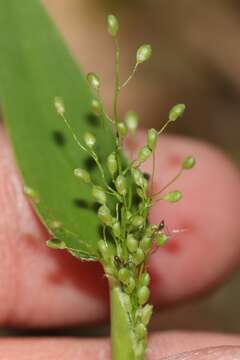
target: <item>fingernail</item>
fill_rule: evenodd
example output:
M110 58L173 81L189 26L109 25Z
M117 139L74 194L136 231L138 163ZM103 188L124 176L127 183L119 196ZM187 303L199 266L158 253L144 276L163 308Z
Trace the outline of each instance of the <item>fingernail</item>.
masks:
M239 347L233 346L222 346L218 347L214 347L196 350L189 352L185 352L180 354L174 355L167 357L159 359L162 360L240 360L240 345Z

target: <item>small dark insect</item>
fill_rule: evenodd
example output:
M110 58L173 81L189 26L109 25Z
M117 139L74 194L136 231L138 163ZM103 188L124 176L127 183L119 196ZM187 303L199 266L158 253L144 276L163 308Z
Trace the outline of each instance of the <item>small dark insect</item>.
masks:
M165 227L165 221L163 220L159 223L158 227L158 231L162 231Z
M162 232L164 229L166 233L169 237L175 235L173 234L182 233L188 231L188 229L175 229L169 230L168 226L166 225L164 220L163 220L159 223L158 228L158 232Z
M114 256L114 260L115 264L117 267L121 267L125 265L124 264L122 260L117 256Z
M118 268L121 268L127 266L131 266L132 264L131 260L124 261L117 256L114 256L114 260L115 264Z
M144 178L148 181L150 178L150 174L149 174L145 172L143 174Z

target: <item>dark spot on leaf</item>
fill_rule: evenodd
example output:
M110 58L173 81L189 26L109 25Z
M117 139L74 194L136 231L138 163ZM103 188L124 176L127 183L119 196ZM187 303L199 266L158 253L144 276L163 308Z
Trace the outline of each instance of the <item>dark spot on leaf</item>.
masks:
M66 138L64 134L62 134L64 133L58 130L56 130L52 132L52 137L56 145L60 146L64 146L66 143Z
M143 174L144 178L148 181L150 178L150 174L149 174L145 172Z
M100 124L99 118L95 115L92 113L88 113L86 116L87 121L90 125L95 126L99 126Z
M73 201L74 205L77 207L84 209L88 209L89 207L89 205L87 201L79 198L75 198Z
M101 205L96 202L94 202L91 207L92 210L96 213L97 213L100 206Z
M97 166L93 158L92 157L88 157L85 161L85 168L89 171L91 171Z

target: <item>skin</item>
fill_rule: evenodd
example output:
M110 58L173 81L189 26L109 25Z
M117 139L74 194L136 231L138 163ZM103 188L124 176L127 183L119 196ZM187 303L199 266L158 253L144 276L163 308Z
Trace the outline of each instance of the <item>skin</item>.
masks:
M197 167L192 171L184 174L172 189L181 188L184 194L183 201L175 205L158 202L151 214L151 221L159 222L164 218L170 228L188 228L186 232L173 238L169 244L151 258L149 267L152 277L152 300L156 305L172 303L203 292L225 279L239 262L240 246L238 215L240 211L239 195L240 191L239 172L220 151L204 143L178 137L162 137L156 152L157 161L154 188L157 189L175 174L182 158L190 153L198 159ZM0 127L0 202L1 206L0 229L0 260L1 264L0 279L0 322L1 326L32 327L40 328L92 323L106 319L108 315L108 306L106 282L99 266L92 263L81 263L64 252L50 250L44 245L49 236L34 213L22 190L22 184L5 131ZM148 360L173 359L240 359L240 340L239 336L173 332L151 335L148 354ZM44 359L58 360L73 359L110 359L109 339L42 338L6 339L0 341L1 359L37 360ZM138 146L144 143L144 134L139 133L137 139ZM146 166L145 170L151 172L151 161ZM185 353L196 349L203 349L194 353ZM130 154L138 149L129 149Z

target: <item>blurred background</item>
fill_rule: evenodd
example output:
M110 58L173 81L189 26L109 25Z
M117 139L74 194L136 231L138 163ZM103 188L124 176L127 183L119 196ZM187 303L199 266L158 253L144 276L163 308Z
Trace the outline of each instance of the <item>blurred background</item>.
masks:
M147 123L156 126L165 119L169 109L174 103L182 102L187 103L188 109L185 121L174 126L174 132L178 131L182 133L204 139L221 146L234 158L240 160L240 147L239 143L240 125L239 115L240 111L240 4L238 0L131 0L43 0L46 6L62 31L70 47L84 71L94 71L100 74L103 82L104 93L106 102L111 105L111 95L113 84L113 63L111 67L113 56L113 44L105 30L105 15L111 12L115 13L119 17L121 26L122 66L122 79L126 78L134 63L136 50L140 44L150 42L153 47L154 55L149 63L143 65L133 81L125 91L122 97L122 112L131 108L136 109L141 113L142 124Z
M129 109L136 109L140 114L143 125L158 127L165 120L170 107L176 103L183 102L187 104L188 108L184 121L174 126L174 132L192 136L218 145L236 162L240 163L240 6L239 0L104 0L44 0L44 3L60 29L77 61L85 72L93 71L100 74L103 84L103 93L107 106L112 103L113 77L113 44L105 29L105 15L112 12L118 16L121 24L122 68L122 79L127 77L134 63L136 49L143 43L152 43L154 55L147 65L143 65L132 82L122 95L121 108L122 114ZM174 328L234 332L240 332L240 270L220 288L200 299L168 309L164 309L155 316L152 322L152 329L170 329ZM107 333L108 329L101 326L96 329L85 328L76 332L82 335L101 335Z

